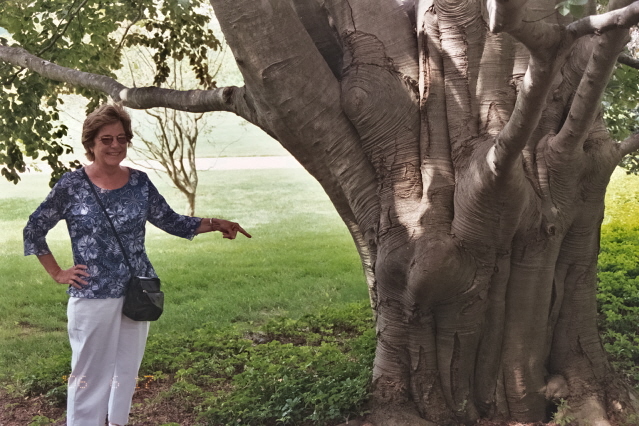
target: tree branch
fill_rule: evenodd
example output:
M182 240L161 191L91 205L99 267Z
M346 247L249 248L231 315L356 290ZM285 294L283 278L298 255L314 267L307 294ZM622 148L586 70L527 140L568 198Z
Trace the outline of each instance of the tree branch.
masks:
M115 80L105 76L83 72L60 66L31 54L22 48L0 46L0 59L13 65L26 68L52 80L64 82L74 86L78 86L107 93L112 96L127 88Z
M424 210L422 221L436 231L449 231L453 216L455 176L452 162L446 100L446 88L444 64L441 52L441 37L436 14L429 1L419 1L416 6L420 73L419 81L421 120L420 156Z
M528 67L520 85L515 105L508 121L495 138L487 159L491 170L497 176L511 167L527 144L538 124L546 104L547 96L552 86L555 74L563 63L573 43L565 38L561 26L541 20L525 21L519 14L524 1L508 2L501 0L489 0L487 5L492 28L505 31L526 47L530 53ZM538 13L554 15L554 8L548 4L546 10L540 9ZM507 20L508 13L517 14L517 19L511 22Z
M617 62L635 69L639 69L639 59L633 57L627 54L621 53L617 59Z
M403 7L397 3L377 0L352 0L348 2L333 0L326 3L328 16L332 18L338 33L342 34L345 54L344 69L341 79L341 108L356 130L360 140L360 147L373 166L381 186L393 189L389 191L379 191L380 204L393 205L395 211L416 212L421 199L421 185L419 171L419 138L420 120L417 97L418 64L413 26ZM392 221L384 219L380 227L391 226ZM414 221L410 232L418 232ZM388 110L387 105L393 105L392 109Z
M208 90L195 90L183 91L166 89L154 87L138 88L130 88L123 85L114 79L106 76L84 72L60 66L31 54L22 48L0 46L0 59L13 65L25 68L37 73L46 78L67 83L73 86L80 87L106 93L116 102L121 102L125 106L136 109L146 109L156 107L163 107L191 112L225 111L232 112L252 123L263 128L263 124L254 110L247 101L248 95L244 87L240 88L234 86Z
M599 35L615 29L627 29L639 22L639 2L635 1L628 6L599 15L594 15L583 18L570 24L566 28L567 32L575 39L586 35L593 34Z
M617 145L619 152L619 160L625 156L629 154L634 152L639 151L639 133L634 133L623 141Z
M489 153L489 163L493 172L497 175L510 167L526 145L532 133L538 124L546 103L546 99L551 87L557 63L551 64L542 62L531 55L529 66L520 87L520 91L512 114L508 122L495 139L494 145Z
M209 90L178 90L153 87L135 88L124 88L118 92L110 94L115 101L122 102L125 106L136 109L144 109L161 107L196 113L215 111L225 111L232 112L259 126L257 119L251 111L243 110L248 108L243 98L246 92L244 87L240 88L233 86Z
M140 9L136 18L132 21L126 26L119 43L118 46L118 50L120 50L124 44L124 43L129 32L132 27L137 24L141 18L144 12Z
M639 22L639 2L634 2L624 7L599 15L591 15L569 24L565 28L560 25L549 23L542 20L528 21L521 19L521 14L526 9L524 5L528 0L505 1L501 0L487 0L487 7L489 18L489 25L492 32L507 32L527 47L533 54L551 56L560 46L563 50L568 47L581 37L592 34L600 35L611 30L631 27ZM631 0L622 0L626 4Z
M627 41L627 32L622 29L613 32L609 32L597 40L588 64L576 92L565 122L555 139L555 144L568 149L566 152L581 148L589 133L596 114L599 110L601 97L616 63L617 56Z
M639 22L639 2L634 2L628 6L600 15L587 17L570 24L563 31L561 26L538 21L532 22L522 22L508 32L525 45L531 52L530 65L522 84L515 108L509 121L495 140L495 144L489 155L493 172L497 173L510 165L519 154L539 122L546 99L557 71L563 63L567 53L580 37L591 34L599 34L617 29L626 28ZM599 54L594 60L590 73L591 77L588 81L597 87L587 87L586 82L578 96L584 97L586 103L574 102L584 108L589 105L596 111L598 100L607 80L607 72L611 50ZM579 119L581 123L591 123L593 111L583 109L579 115L573 113L573 118ZM613 51L615 59L619 51L613 47L614 43L607 47ZM576 127L569 127L566 131L576 135ZM498 5L502 2L494 0Z
M480 17L480 9L477 2L459 2L455 0L434 2L438 25L442 30L440 42L444 69L447 121L450 132L450 143L454 162L456 157L456 152L467 142L479 133L477 116L480 112L476 101L477 85L482 54L485 47L485 24Z
M603 15L586 18L576 22L586 23L594 21L602 23L601 29L607 32L601 36L592 38L593 47L591 55L574 97L567 118L552 144L561 147L560 151L569 155L576 150L580 150L588 136L595 116L600 109L600 100L616 64L618 55L629 40L628 31L624 26L629 16L636 15L635 19L639 18L639 8L633 11L633 6L639 6L636 1L628 5L631 0L614 0L609 3L609 8L616 9ZM580 24L574 28L583 28L588 25ZM568 33L574 35L568 25Z
M490 31L494 33L506 32L523 44L531 53L548 58L555 53L562 39L562 27L554 22L549 22L545 19L556 14L554 8L545 9L540 5L539 11L545 18L529 20L524 20L525 13L530 12L529 8L525 7L528 0L513 0L509 1L499 0L487 0L486 7L487 8Z
M345 2L338 0L325 0L324 5L338 32L341 36L342 42L348 49L350 43L345 39L351 34L358 33L374 34L376 39L384 46L384 55L391 59L393 67L407 78L417 81L419 66L415 52L417 48L414 27L402 2L390 2L383 0L350 0Z

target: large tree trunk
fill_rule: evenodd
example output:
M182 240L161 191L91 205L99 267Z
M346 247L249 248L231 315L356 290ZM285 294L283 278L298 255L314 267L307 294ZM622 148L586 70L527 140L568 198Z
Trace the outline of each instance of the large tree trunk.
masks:
M615 380L598 335L596 320L596 265L606 185L622 151L607 135L600 116L599 98L627 35L621 30L582 39L561 27L554 1L490 3L485 8L480 1L393 1L345 0L261 2L211 0L246 81L246 87L265 127L321 182L353 234L365 265L377 318L378 344L374 369L373 421L381 425L470 423L479 418L545 421L560 398L566 399L571 416L585 424L607 425L611 416L622 417L637 410L636 399L626 386Z

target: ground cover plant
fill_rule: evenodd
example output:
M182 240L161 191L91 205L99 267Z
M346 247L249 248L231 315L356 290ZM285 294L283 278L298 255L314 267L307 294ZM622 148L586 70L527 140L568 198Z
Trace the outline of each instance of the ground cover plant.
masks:
M372 318L369 303L360 303L337 308L324 309L296 320L281 318L271 320L265 326L254 328L250 333L204 328L200 329L182 341L180 346L154 339L150 346L153 354L144 361L143 369L152 376L170 374L174 381L165 396L171 400L191 407L194 412L199 412L202 423L212 425L237 423L250 425L299 424L325 424L332 421L341 421L364 413L368 396L375 341Z
M602 229L598 277L599 281L598 304L600 315L600 327L605 347L615 368L624 374L627 380L635 386L639 386L639 177L626 175L619 170L614 176L606 198L607 214Z

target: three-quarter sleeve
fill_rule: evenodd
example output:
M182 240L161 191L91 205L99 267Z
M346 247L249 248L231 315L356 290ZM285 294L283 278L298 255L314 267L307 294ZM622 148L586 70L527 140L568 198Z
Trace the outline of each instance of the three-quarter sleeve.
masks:
M149 196L148 201L149 205L147 218L152 224L166 232L173 235L191 240L196 236L195 232L201 223L201 218L187 216L176 213L169 205L150 180L148 180Z
M51 252L46 241L46 235L64 216L68 203L68 188L65 187L65 177L63 177L54 187L43 202L31 215L23 231L24 247L24 255L43 255L50 254Z

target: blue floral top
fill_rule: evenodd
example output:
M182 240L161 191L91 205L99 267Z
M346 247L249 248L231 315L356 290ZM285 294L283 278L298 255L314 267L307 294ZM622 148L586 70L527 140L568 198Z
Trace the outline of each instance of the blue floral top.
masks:
M82 169L65 174L54 187L44 201L30 217L24 231L24 255L43 255L51 253L46 242L46 235L60 220L65 219L71 239L74 263L87 265L90 276L84 279L89 284L80 289L70 286L67 292L70 296L101 299L122 297L131 274L108 221L83 175ZM104 190L94 185L116 228L137 276L157 277L145 251L145 226L147 220L164 231L183 238L192 239L202 219L178 214L172 210L145 173L131 168L129 180L123 187L112 190Z

